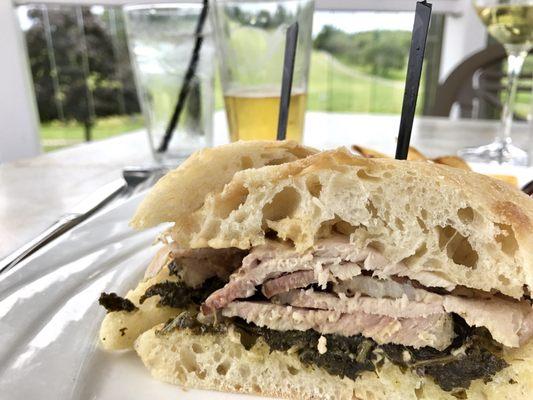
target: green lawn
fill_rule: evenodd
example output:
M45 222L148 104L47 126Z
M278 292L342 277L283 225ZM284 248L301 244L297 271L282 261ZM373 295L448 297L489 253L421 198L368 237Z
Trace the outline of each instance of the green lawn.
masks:
M404 78L398 79L386 79L370 75L366 72L344 64L325 52L313 51L308 89L308 109L316 111L367 113L400 114L404 88ZM54 122L41 125L41 135L45 152L70 145L80 143L84 140L83 127L79 124ZM140 115L99 118L93 130L93 140L101 139L142 128L143 120ZM529 94L520 94L517 100L517 112L524 116L530 111L531 98ZM220 82L217 75L215 83L215 110L223 109L223 102ZM417 105L417 112L420 113L423 105L423 95L424 91L423 80Z
M82 125L74 122L67 123L63 123L59 121L41 124L40 131L44 150L49 151L71 145L80 143L84 141L84 129ZM143 118L139 115L131 116L117 116L98 118L96 125L92 128L92 140L98 140L119 134L143 128Z
M340 62L324 52L313 51L312 58L308 91L308 109L320 111L366 113L400 113L403 93L403 81L379 78L369 75L363 71L357 70ZM81 143L84 139L84 131L82 125L72 122L67 124L57 121L50 123L41 124L41 135L45 151L49 151L70 145ZM143 122L141 115L134 116L119 116L99 118L92 132L93 140L98 140L122 133L142 128ZM215 110L223 109L223 102L220 82L218 76L215 82Z
M400 113L404 86L403 80L393 80L372 76L345 65L326 53L314 51L312 55L310 78L308 92L308 110L315 110L337 112L374 113Z

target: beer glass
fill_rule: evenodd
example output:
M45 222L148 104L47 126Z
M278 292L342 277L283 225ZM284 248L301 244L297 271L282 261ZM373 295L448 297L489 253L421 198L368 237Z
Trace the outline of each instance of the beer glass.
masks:
M212 17L219 60L220 72L225 105L231 140L254 140L265 139L274 140L276 136L280 99L286 29L296 20L299 24L299 31L287 130L287 138L301 141L303 130L307 96L307 85L312 44L312 23L314 8L314 0L248 1L214 0Z

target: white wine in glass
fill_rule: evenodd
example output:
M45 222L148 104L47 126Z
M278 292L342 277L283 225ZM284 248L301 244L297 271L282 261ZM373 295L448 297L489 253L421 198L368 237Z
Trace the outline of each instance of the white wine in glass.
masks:
M528 153L512 144L511 133L518 80L525 59L529 51L533 46L533 0L473 0L474 5L481 20L487 27L489 33L504 46L507 53L508 67L508 91L502 114L502 126L499 134L493 143L479 147L463 149L458 153L464 158L470 161L485 162L496 162L501 164L528 165Z

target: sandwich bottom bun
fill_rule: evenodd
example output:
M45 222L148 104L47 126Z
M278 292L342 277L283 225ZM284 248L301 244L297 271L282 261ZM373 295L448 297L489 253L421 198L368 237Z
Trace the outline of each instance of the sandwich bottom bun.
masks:
M189 389L193 388L268 396L290 399L367 400L422 400L460 399L509 400L530 399L533 392L533 340L516 350L506 350L504 357L509 365L494 376L493 380L485 383L481 380L472 381L470 388L459 392L445 392L429 378L419 376L414 372L403 370L386 360L376 371L364 373L355 380L331 375L321 368L304 365L295 354L289 352L273 351L260 338L249 351L241 344L239 333L231 330L221 333L197 333L190 329L176 329L167 333L161 333L162 324L143 333L135 342L134 348L154 378Z

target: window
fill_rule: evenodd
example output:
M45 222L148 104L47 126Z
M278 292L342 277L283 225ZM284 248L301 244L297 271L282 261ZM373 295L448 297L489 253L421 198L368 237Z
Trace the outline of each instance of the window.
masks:
M410 44L414 13L406 12L364 12L316 11L313 26L314 41L309 88L309 110L337 112L374 113L398 114L401 110L408 55ZM425 69L418 102L418 111L422 112L431 107L438 80L444 16L438 14L433 16L426 52Z
M88 140L98 139L142 128L143 122L139 109L127 46L123 15L120 6L36 5L20 5L17 9L20 24L24 32L41 123L40 132L44 150L51 150ZM325 11L320 9L315 12L313 35L314 39L308 95L308 111L399 114L401 110L407 61L414 15L412 12ZM444 15L434 14L426 52L425 69L417 107L419 113L426 113L432 106L438 82ZM217 82L216 107L222 109L220 86Z
M119 133L141 128L143 124L139 109L128 53L121 8L95 6L89 7L62 5L31 5L18 7L19 22L24 32L41 124L39 129L44 150L50 150L85 141L103 138Z

